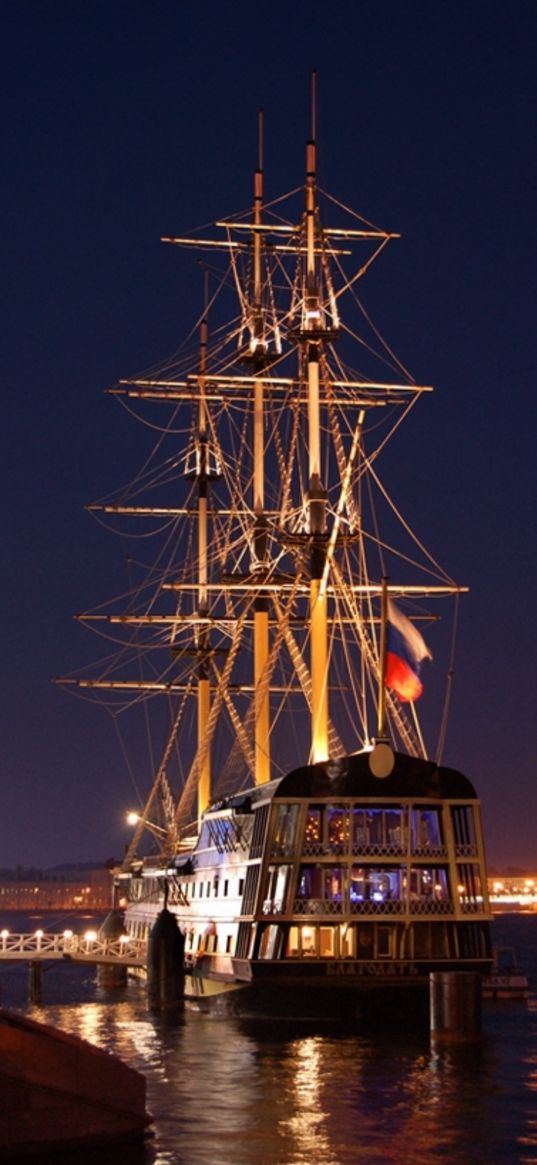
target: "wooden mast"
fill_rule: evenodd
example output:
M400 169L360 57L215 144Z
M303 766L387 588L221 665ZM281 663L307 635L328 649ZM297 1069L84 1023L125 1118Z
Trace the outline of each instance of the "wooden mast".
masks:
M266 573L267 538L265 508L264 385L262 376L265 360L266 347L265 324L263 315L262 244L261 222L263 199L263 114L260 110L258 121L258 167L254 175L253 287L253 324L250 343L254 367L253 395L254 399L253 436L254 473L253 480L253 505L255 516L252 572L261 575ZM263 680L269 654L269 623L268 600L264 594L256 598L254 608L254 673L255 695L255 783L260 784L270 781L270 720L269 687Z
M208 498L208 440L205 392L207 364L208 312L207 272L205 278L205 311L200 326L200 344L198 390L199 395L198 410L198 429L196 445L196 474L198 489L197 523L198 535L198 580L197 613L201 620L206 619L208 610L208 516L207 512ZM202 749L207 734L211 703L209 668L209 631L207 623L200 623L197 634L198 669L197 690L197 720L198 748L203 758L199 774L198 795L198 813L199 819L211 801L211 764L210 749Z
M328 714L327 639L327 597L321 586L324 570L326 547L326 494L321 485L320 396L319 381L319 360L322 343L322 313L317 275L315 238L317 209L316 196L316 74L312 73L312 138L307 144L306 163L306 274L304 292L303 331L306 353L308 404L308 441L309 481L307 498L308 512L308 532L311 538L310 615L310 656L312 691L311 719L312 723L312 761L316 762L328 759Z

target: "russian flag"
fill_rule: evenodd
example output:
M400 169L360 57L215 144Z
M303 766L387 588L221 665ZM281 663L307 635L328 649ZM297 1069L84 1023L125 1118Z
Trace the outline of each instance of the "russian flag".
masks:
M388 618L385 684L394 691L402 702L413 702L421 696L423 687L420 677L421 662L425 658L433 658L419 631L397 608L392 601L388 599Z

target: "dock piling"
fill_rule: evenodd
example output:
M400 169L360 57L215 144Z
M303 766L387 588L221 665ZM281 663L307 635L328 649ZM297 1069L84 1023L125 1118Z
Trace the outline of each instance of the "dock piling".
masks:
M446 972L436 971L430 973L430 1032L434 1038L448 1040L470 1040L479 1038L481 1031L481 975L470 972Z

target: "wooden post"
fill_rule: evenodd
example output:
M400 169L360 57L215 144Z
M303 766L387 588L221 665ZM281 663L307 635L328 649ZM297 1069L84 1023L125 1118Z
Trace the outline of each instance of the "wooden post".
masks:
M40 1006L43 1002L42 979L42 964L40 960L35 960L29 963L29 973L28 994L29 1000L32 1004Z

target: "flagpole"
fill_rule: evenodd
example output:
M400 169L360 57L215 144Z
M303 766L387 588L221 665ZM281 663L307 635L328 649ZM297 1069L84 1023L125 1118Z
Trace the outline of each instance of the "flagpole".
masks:
M379 677L378 704L377 733L377 740L382 741L386 739L386 675L387 641L388 599L388 576L382 576L381 603L380 642Z

